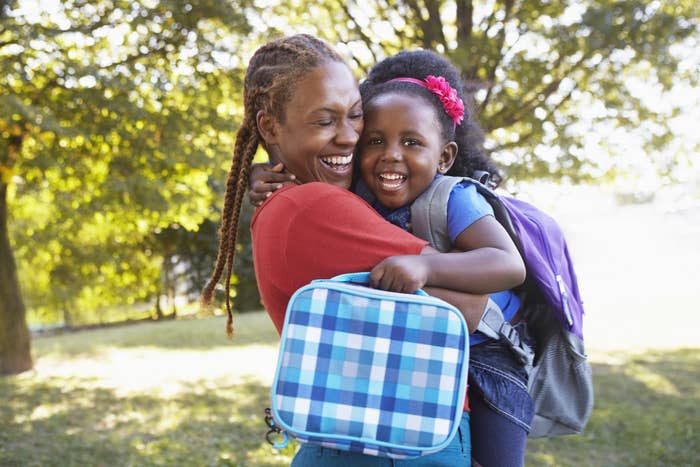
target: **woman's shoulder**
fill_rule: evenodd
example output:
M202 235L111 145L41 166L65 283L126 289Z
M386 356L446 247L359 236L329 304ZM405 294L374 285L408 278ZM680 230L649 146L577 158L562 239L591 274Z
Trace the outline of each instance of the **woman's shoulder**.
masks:
M338 197L343 198L358 198L348 190L327 183L319 182L310 182L299 185L294 185L280 189L272 195L268 201L272 202L277 198L295 202L313 202L320 201L325 199Z
M282 215L287 216L293 213L298 214L303 210L307 211L312 210L331 210L338 209L347 210L356 207L372 210L370 206L362 199L348 190L322 182L310 182L305 184L283 187L275 192L257 209L254 217L260 217L265 213L273 216Z

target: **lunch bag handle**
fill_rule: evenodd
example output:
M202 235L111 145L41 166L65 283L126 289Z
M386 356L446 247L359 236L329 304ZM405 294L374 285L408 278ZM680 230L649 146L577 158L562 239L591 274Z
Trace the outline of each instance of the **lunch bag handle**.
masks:
M356 283L365 285L369 285L370 281L370 272L356 272L354 273L347 273L338 275L327 280L338 282L349 283ZM414 293L420 296L430 296L425 291L421 289L417 289Z

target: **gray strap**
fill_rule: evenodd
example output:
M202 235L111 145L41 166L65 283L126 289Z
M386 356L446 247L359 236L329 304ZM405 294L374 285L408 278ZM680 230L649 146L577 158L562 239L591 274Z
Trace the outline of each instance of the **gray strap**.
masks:
M484 312L478 325L477 330L491 338L497 340L501 339L499 332L505 321L504 317L500 308L491 298L489 298L486 305Z
M473 172L472 177L480 183L486 186L490 186L489 185L491 174L487 171L478 170Z
M531 366L534 358L534 352L530 346L523 342L518 333L509 322L505 320L500 308L490 297L481 319L476 329L491 338L497 340L502 340L503 338L523 366Z
M442 252L450 251L452 247L447 230L447 208L449 197L454 185L465 179L461 177L442 176L436 178L428 188L414 202L411 207L411 230L414 235L429 242L433 247Z

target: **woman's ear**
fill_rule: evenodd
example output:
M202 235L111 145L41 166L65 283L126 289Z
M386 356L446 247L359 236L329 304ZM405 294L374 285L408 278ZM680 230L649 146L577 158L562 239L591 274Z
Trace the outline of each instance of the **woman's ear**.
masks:
M270 147L276 144L277 128L277 120L271 115L263 110L259 110L256 116L256 125L261 136L265 143L266 147Z
M457 143L453 141L449 141L442 149L438 163L438 171L441 175L447 173L452 166L455 160L457 154L458 148Z

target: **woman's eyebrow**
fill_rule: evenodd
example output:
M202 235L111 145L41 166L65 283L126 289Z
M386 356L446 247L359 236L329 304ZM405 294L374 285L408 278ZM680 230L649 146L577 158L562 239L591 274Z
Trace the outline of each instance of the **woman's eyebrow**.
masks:
M335 113L339 113L338 110L328 107L321 107L314 109L309 113L326 112Z
M312 110L311 112L318 112L323 111L335 113L342 113L336 108L323 106ZM358 99L357 101L353 103L350 107L351 110L355 108L356 107L360 107L360 111L362 107L362 103L361 99Z

